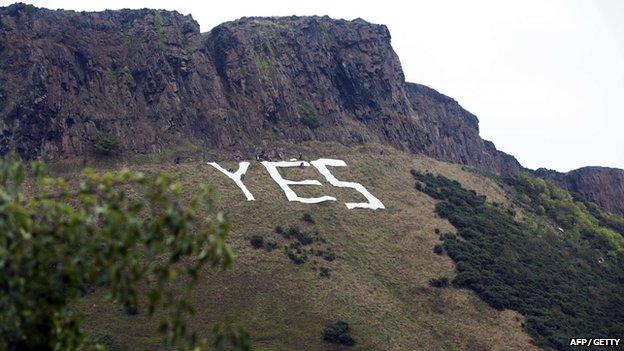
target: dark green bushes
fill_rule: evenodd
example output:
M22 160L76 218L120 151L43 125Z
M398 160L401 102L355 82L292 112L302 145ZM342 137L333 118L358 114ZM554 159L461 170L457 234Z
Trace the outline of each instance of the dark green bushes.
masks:
M120 144L118 138L114 134L105 132L98 132L95 136L93 140L93 145L96 153L103 155L110 155L114 154L118 152L120 148Z
M433 252L439 255L442 255L444 252L444 246L441 244L436 244L434 247Z
M303 220L304 221L309 223L314 225L315 221L313 217L310 213L305 213L302 218Z
M501 206L495 206L486 202L484 197L462 187L459 183L443 177L412 171L420 190L438 200L436 212L455 226L462 240L451 235L443 236L446 253L456 262L457 275L453 282L457 286L472 289L492 307L519 310L526 318L525 328L540 346L563 350L570 349L569 338L581 335L607 338L611 335L624 335L624 272L624 260L620 251L616 250L618 239L605 241L604 228L580 206L560 206L571 203L566 195L558 190L549 191L549 199L533 193L542 191L533 187L528 195L519 189L519 195L524 194L529 200L533 197L538 200L549 220L567 222L566 229L562 232L540 222L540 218L527 216L524 222L517 221L511 212ZM579 229L591 223L582 234Z
M290 228L288 233L290 237L293 237L299 242L303 245L308 245L312 244L314 240L312 236L308 233L302 231L297 227L295 226Z
M256 249L258 249L264 247L265 242L264 241L264 237L260 235L252 235L249 240L252 247Z
M330 274L330 269L326 267L320 267L319 270L319 276L322 277L326 277L326 278L330 277L331 273Z
M449 279L446 277L440 277L438 278L430 279L429 281L429 285L433 287L439 288L443 288L448 286L449 282Z
M324 340L330 343L351 346L355 345L356 341L350 334L350 327L348 323L340 320L326 325L323 331L323 340Z
M286 255L294 264L299 265L304 263L308 261L308 256L304 250L299 242L292 242L289 246L285 247L285 251Z
M277 244L275 241L271 240L265 240L265 239L262 235L254 234L249 239L250 245L255 249L259 249L264 248L267 252L271 252L277 248Z
M308 103L304 101L298 104L298 110L302 124L303 124L311 129L315 129L321 126L316 117L316 110Z

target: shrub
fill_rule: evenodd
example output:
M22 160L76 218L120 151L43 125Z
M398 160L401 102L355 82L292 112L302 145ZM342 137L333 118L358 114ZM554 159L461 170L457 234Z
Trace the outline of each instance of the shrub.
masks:
M284 234L284 230L282 226L280 225L279 225L275 227L275 232L278 234L282 235Z
M155 11L154 18L154 25L160 42L163 43L165 42L165 37L163 25L164 25L163 17L159 11Z
M321 251L321 255L324 260L329 261L334 261L336 257L334 253L328 248L327 250Z
M437 278L434 278L429 280L429 285L433 287L439 288L443 288L448 286L449 280L447 277L441 277Z
M298 265L303 264L308 261L308 257L305 253L301 252L298 252L291 249L288 249L286 253L287 257L295 264Z
M323 340L330 343L351 346L355 345L356 343L355 339L350 335L350 327L348 323L340 320L333 323L328 324L324 327L323 334Z
M302 123L311 129L315 129L321 126L316 117L316 111L311 105L306 102L301 102L298 106L298 110L300 115L300 119Z
M315 221L313 217L310 213L305 213L302 218L303 220L304 221L313 224L315 223Z
M258 249L263 247L265 243L264 238L263 236L259 235L252 235L249 240L251 245L254 249Z
M444 252L444 248L442 244L436 244L434 247L433 251L435 254L442 255Z
M330 269L326 267L320 267L319 272L319 276L322 277L330 277Z
M269 252L270 252L276 249L277 248L277 244L276 242L271 240L272 241L266 241L265 246L266 251Z
M294 237L297 241L303 245L309 245L313 243L313 239L311 235L307 233L303 232L297 227L296 226L290 228L289 233L288 233L290 237Z
M95 137L93 141L93 145L96 153L103 155L110 155L115 153L119 150L120 146L119 140L114 134L103 132L98 132Z
M270 67L269 61L263 58L257 53L254 52L254 58L257 66L261 72L262 74L266 74Z

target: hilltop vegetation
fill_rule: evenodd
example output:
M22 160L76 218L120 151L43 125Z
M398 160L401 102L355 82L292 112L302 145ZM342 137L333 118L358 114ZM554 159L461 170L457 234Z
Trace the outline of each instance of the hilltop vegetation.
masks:
M573 200L570 194L544 181L525 174L508 180L531 215L519 221L513 208L488 203L484 197L462 187L460 183L441 176L413 171L417 189L438 200L436 211L440 216L447 219L456 227L459 236L443 235L445 249L457 265L457 275L453 282L455 286L470 288L495 309L514 309L526 316L525 329L532 335L539 345L563 350L569 348L569 338L575 335L591 335L595 337L607 337L624 334L624 313L621 308L624 304L624 260L621 250L622 234L601 226L599 221L580 203ZM545 220L538 216L547 216Z

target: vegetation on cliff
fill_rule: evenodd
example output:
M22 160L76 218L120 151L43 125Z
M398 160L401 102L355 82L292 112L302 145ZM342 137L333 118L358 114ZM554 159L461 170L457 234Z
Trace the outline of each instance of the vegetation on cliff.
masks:
M437 200L436 212L455 226L460 237L449 235L442 237L447 254L456 262L457 275L453 282L455 286L470 288L489 304L498 309L513 309L526 316L525 329L533 336L538 345L562 350L569 348L569 338L576 335L590 335L594 337L610 337L624 334L624 313L621 308L624 303L624 257L621 253L621 234L605 228L581 205L573 201L568 193L542 180L523 175L512 181L523 203L530 203L532 211L547 216L547 222L536 216L528 215L522 220L518 220L514 210L497 204L488 203L484 197L464 188L457 182L441 176L412 171L417 188ZM552 228L550 221L562 227Z

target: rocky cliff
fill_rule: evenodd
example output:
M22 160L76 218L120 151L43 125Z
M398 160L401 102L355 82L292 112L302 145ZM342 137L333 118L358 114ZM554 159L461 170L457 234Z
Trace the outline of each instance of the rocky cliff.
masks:
M403 150L428 153L442 159L482 167L495 172L520 169L518 163L511 157L498 152L492 144L479 139L477 119L451 99L423 86L406 83L398 57L392 50L388 28L360 20L348 21L319 17L246 18L223 24L204 34L200 34L198 25L191 17L172 12L148 10L132 10L85 13L46 10L19 4L0 9L0 97L2 101L0 151L16 150L24 156L70 157L90 152L94 136L101 132L116 134L124 150L136 152L156 152L171 143L186 140L217 148L246 150L269 145L274 141L332 140L347 144L371 141L389 144Z
M206 33L200 33L199 26L191 17L172 12L145 9L95 12L52 11L22 4L0 7L0 154L15 150L24 157L64 158L90 154L98 135L107 134L119 140L122 152L151 153L181 142L250 154L269 149L276 142L299 142L308 140L335 141L345 144L377 142L415 153L423 153L443 160L465 164L496 173L518 172L522 167L513 157L497 150L492 143L479 138L478 119L452 99L424 86L405 82L399 59L392 49L388 28L360 20L348 21L317 17L246 18L220 25ZM596 193L599 185L589 182L578 184L587 193Z
M559 185L567 189L572 192L580 195L589 200L601 205L605 209L615 214L624 215L624 170L620 169L603 167L585 167L566 173L562 173L551 170L543 169L538 169L535 173L539 176L555 181Z

